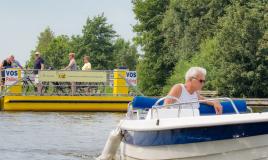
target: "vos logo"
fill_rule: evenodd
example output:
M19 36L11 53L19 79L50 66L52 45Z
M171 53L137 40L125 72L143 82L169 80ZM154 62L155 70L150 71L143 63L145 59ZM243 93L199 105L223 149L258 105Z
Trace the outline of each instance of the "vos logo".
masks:
M6 69L5 72L5 85L13 85L17 80L18 82L18 77L19 73L18 70Z
M137 76L137 75L136 71L131 71L127 72L127 77L130 78L136 78Z
M5 76L17 77L18 75L18 71L8 70L5 71Z
M136 86L137 84L137 72L135 71L127 71L126 76L126 81L128 82L127 85L129 85Z

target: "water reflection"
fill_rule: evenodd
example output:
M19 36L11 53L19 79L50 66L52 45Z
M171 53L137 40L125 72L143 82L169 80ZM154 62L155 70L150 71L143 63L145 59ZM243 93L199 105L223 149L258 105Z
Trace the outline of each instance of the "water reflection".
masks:
M100 153L102 149L110 131L116 126L120 119L124 117L124 113L107 113L77 112L0 112L0 147L1 159L10 160L18 160L16 159L25 160L33 159L48 160L70 160L93 159L96 155Z

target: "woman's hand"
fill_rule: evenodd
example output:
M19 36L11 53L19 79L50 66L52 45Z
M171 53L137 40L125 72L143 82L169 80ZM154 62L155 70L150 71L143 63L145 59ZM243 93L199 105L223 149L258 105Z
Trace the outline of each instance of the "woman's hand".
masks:
M214 101L213 104L213 106L217 115L218 115L222 114L223 108L219 102L218 101Z

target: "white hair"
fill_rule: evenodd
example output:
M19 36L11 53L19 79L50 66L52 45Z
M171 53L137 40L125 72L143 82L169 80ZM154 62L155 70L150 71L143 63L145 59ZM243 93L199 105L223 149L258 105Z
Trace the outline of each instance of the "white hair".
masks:
M206 76L206 69L205 69L201 67L192 67L186 72L185 79L187 81L191 79L191 78L195 77L199 74L203 74L202 75Z

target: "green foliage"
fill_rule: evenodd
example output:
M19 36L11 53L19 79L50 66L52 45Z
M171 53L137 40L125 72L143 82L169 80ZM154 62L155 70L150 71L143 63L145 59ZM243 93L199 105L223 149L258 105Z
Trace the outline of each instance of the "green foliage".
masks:
M193 66L193 63L191 62L185 61L182 61L178 62L171 77L167 80L167 84L163 87L163 92L162 90L163 95L166 95L172 87L175 84L180 83L184 83L185 79L184 76L187 70L192 66Z
M221 95L243 97L243 96L258 97L267 97L268 93L267 88L268 84L268 53L267 44L268 16L267 12L268 2L267 0L256 1L252 0L247 1L229 0L194 0L190 1L186 0L171 0L168 7L161 7L161 10L155 6L162 2L146 0L140 1L133 8L139 22L134 28L138 35L137 40L143 47L144 53L144 58L139 65L140 70L139 77L146 82L142 82L140 87L156 95L160 94L158 89L163 87L162 94L166 94L172 86L177 83L183 83L185 74L188 69L193 66L200 66L206 68L208 73L205 89L214 90L218 90ZM163 63L170 64L176 64L174 68L172 65L164 65L165 71L173 72L170 77L166 74L161 73ZM154 21L154 17L158 17L158 21ZM159 62L155 57L164 61ZM156 72L159 76L155 77ZM167 78L166 84L163 84Z
M48 47L50 42L55 38L53 31L48 27L42 32L41 32L39 37L38 38L38 44L36 48L36 50L42 53L42 52L46 51Z
M79 35L74 35L72 36L71 36L69 44L69 48L73 51L72 52L76 53L75 57L77 65L81 68L84 65L83 60L83 56L89 56L89 53L82 53L82 48L84 48L82 41L83 43L83 41L81 36Z
M44 31L39 34L37 46L32 52L30 60L28 62L29 67L33 68L34 58L34 52L39 51L43 59L44 59L46 68L49 66L55 69L61 69L68 65L69 62L68 55L71 51L72 52L76 53L76 61L80 69L83 65L83 60L82 60L84 56L90 56L90 62L93 69L98 69L109 70L113 69L118 65L126 65L130 70L135 70L138 57L137 51L137 47L135 45L131 45L130 42L125 42L125 40L121 38L115 39L118 37L110 24L107 23L107 19L106 19L103 14L98 16L91 18L93 19L88 18L84 26L82 31L82 35L74 35L69 38L68 36L64 35L54 36L54 34L48 26Z
M60 35L62 36L58 36L51 41L47 47L46 50L42 55L42 57L45 61L46 68L50 67L48 66L52 67L57 70L65 68L68 64L69 63L68 54L71 52L69 43L70 43L68 36Z
M227 8L227 15L221 19L219 23L220 28L216 36L219 46L216 53L223 63L219 68L220 70L217 81L217 84L219 88L219 92L224 95L233 96L240 96L263 97L268 96L267 87L268 83L267 78L267 71L268 67L266 59L267 59L267 45L260 45L265 43L265 34L267 31L267 22L264 18L265 9L263 8L265 5L260 3L256 3L257 7L252 8L252 3L240 3L238 2Z
M185 64L185 61L191 61L192 57L200 51L200 45L203 40L213 36L216 29L215 25L217 22L218 18L224 15L224 6L228 5L230 1L221 0L217 1L213 0L195 0L191 1L185 0L177 0L165 1L139 0L134 2L134 12L139 23L133 28L138 34L135 40L142 46L145 53L144 58L139 65L140 70L138 70L140 86L146 95L157 95L161 94L162 88L166 83L171 83L166 81L170 76L174 69L174 66L178 63L177 67L182 65L181 63Z
M70 42L69 37L65 35L55 36L51 29L48 27L42 32L41 32L39 37L38 38L38 43L36 48L32 51L30 59L27 64L31 68L33 68L34 60L34 53L37 51L41 53L41 57L44 59L45 67L45 68L52 67L55 69L61 69L68 65L69 59L68 60L68 55L70 51Z
M31 52L30 59L26 62L26 66L32 68L33 68L35 57L34 58L34 53L38 51L38 52L42 53L40 54L42 55L46 52L48 47L50 43L54 38L55 37L53 32L52 31L49 27L46 27L44 31L39 34L41 35L39 35L37 44L36 48L32 51Z
M170 0L163 0L159 1L151 0L133 0L134 8L133 10L135 14L138 21L138 24L135 25L133 29L137 33L137 37L135 38L135 42L140 45L141 45L144 52L144 56L142 60L141 59L137 68L139 81L139 86L144 94L149 95L160 95L161 87L165 84L166 78L171 74L169 68L173 68L175 64L170 61L172 58L165 56L166 50L164 46L164 37L161 31L161 24L164 17L164 14L167 9Z
M137 48L135 45L131 45L130 42L126 42L124 39L120 38L119 38L115 41L114 46L114 61L118 68L119 66L123 66L127 67L130 70L136 70L136 66L138 59Z
M218 46L217 41L214 39L209 39L200 44L200 53L195 54L191 60L189 61L179 61L176 66L172 75L168 80L167 83L163 89L163 95L166 95L170 89L174 84L180 83L184 83L185 79L185 75L187 71L190 67L197 66L201 67L206 68L207 72L206 81L205 89L210 90L218 90L215 86L215 79L216 75L218 72L218 68L219 60L215 55L216 49Z
M178 61L191 59L200 49L200 45L203 40L213 36L216 29L215 25L219 17L223 16L224 12L224 7L230 3L225 0L191 0L193 1L185 0L173 0L170 4L163 21L162 28L164 32L165 40L165 44L168 49L168 55L174 58L175 63Z
M113 56L113 41L116 36L117 38L116 32L113 30L112 25L107 24L107 19L103 16L105 15L99 15L101 16L97 16L92 19L88 18L85 25L84 26L82 32L83 34L81 38L81 42L82 44L78 51L78 57L82 57L84 55L89 55L91 63L95 70L96 69L114 69L115 67Z

